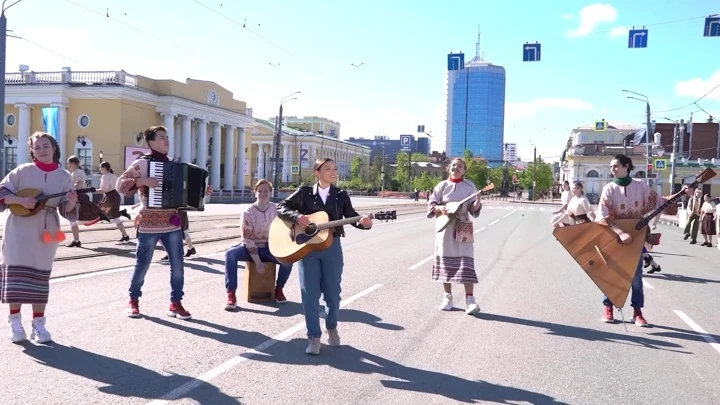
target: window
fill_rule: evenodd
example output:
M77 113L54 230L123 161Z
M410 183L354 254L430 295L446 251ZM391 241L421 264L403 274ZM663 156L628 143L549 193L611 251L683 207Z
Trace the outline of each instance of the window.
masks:
M16 122L16 118L14 114L10 113L5 116L5 125L9 127L13 127L14 126Z
M7 144L4 148L4 155L5 173L9 173L11 171L17 166L17 147L7 146Z
M591 170L587 172L586 177L591 178L597 178L599 177L599 173L595 170Z
M88 127L90 122L89 116L87 114L83 114L79 116L78 115L77 124L79 127L84 129Z
M92 148L82 147L76 149L76 155L80 161L80 165L84 170L88 170L92 171Z

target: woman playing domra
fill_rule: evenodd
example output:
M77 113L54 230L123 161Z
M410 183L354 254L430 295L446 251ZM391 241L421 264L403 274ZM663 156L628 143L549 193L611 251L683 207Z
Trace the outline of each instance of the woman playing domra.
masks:
M0 298L3 303L9 304L9 336L12 342L20 342L27 339L22 323L21 312L21 304L31 304L33 314L31 339L39 343L51 342L52 338L45 326L46 320L44 313L48 301L50 276L59 242L65 241L65 236L60 227L60 222L57 210L62 211L64 217L75 220L77 216L76 208L77 196L70 173L60 167L60 151L56 140L48 133L36 132L30 138L28 143L30 156L34 162L20 165L10 172L0 183L0 212L4 211L11 205L19 205L32 210L37 202L35 198L14 195L24 189L38 189L44 195L67 193L62 197L57 197L47 200L44 208L32 216L18 216L10 212L3 231L2 246L0 250Z
M477 219L483 207L479 196L474 202L465 204L460 208L458 217L455 223L435 235L435 255L432 271L432 280L443 283L444 295L439 309L449 311L453 309L452 284L463 284L465 290L466 314L474 314L480 311L473 294L474 284L478 283L474 262L474 246L471 216ZM441 205L450 202L458 202L478 192L476 185L464 178L467 165L463 159L455 158L448 164L449 178L437 184L434 189L429 201L427 217L433 219L440 215L447 215L447 208Z

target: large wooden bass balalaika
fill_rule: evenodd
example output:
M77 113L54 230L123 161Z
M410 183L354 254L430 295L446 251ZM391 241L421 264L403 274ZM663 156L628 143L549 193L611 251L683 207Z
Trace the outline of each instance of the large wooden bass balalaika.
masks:
M644 243L649 232L648 225L653 219L667 208L678 201L685 192L681 191L672 196L659 207L642 219L624 219L612 221L615 225L631 236L630 244L621 243L619 237L611 227L595 223L585 223L555 228L553 234L561 244L605 295L615 307L622 308L627 299L636 270L641 257ZM693 189L717 175L713 170L708 168L698 175L693 183L687 186Z

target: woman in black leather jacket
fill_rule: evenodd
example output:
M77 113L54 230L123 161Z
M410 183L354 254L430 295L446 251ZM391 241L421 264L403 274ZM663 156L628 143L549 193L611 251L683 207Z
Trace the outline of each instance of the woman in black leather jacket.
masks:
M337 328L343 267L343 256L340 237L345 235L343 227L333 228L334 235L332 245L325 250L312 252L299 261L299 272L302 301L309 342L306 354L319 355L321 346L320 339L322 333L319 320L319 300L322 292L327 308L327 314L325 318L329 345L337 347L341 344ZM278 203L278 216L304 227L311 223L306 215L322 211L327 213L330 221L359 215L352 206L349 195L332 184L336 179L338 173L333 159L325 158L316 160L314 167L314 174L318 181L312 186L302 186L288 198ZM355 227L361 229L369 229L372 225L372 219L365 214Z

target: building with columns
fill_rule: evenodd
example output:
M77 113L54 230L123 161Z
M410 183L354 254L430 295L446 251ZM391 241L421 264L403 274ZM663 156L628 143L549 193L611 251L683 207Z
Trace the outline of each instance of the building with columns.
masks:
M69 67L57 72L33 72L21 65L21 72L6 73L6 100L4 116L4 139L0 167L3 176L17 166L30 161L27 143L30 135L36 131L50 132L60 145L63 164L69 155L77 155L86 174L95 173L101 161L108 161L116 172L122 172L139 155L149 152L140 135L146 127L161 124L167 127L170 141L170 157L174 160L190 163L206 168L210 173L210 184L216 189L243 189L250 184L250 160L247 152L251 144L252 129L256 124L245 102L234 99L232 93L213 82L189 79L182 83L172 80L157 80L120 71L72 71Z
M335 138L311 132L306 132L283 126L280 153L282 165L281 183L288 185L296 185L301 183L314 181L312 168L316 159L327 157L334 159L338 170L338 182L349 180L351 163L354 158L359 157L365 162L365 167L369 167L370 148ZM252 137L250 170L253 175L253 182L263 178L270 180L274 179L273 172L273 136L276 130L274 122L259 119L255 119L257 125L253 128Z

